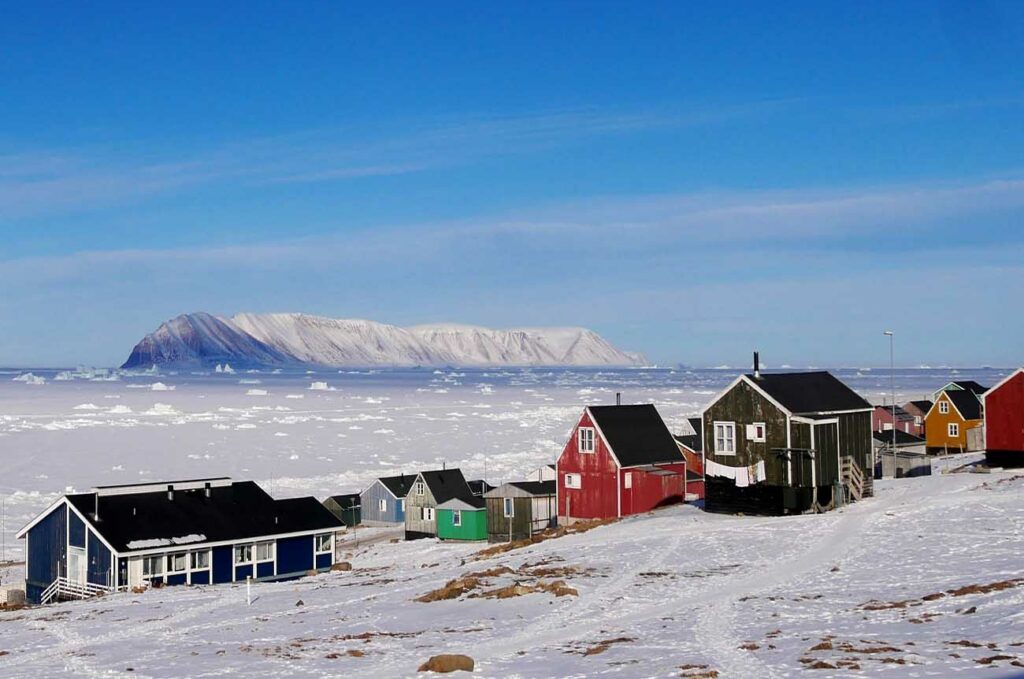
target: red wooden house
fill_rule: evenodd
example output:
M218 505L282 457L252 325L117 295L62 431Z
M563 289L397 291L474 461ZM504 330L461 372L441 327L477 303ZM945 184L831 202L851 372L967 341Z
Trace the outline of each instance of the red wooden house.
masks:
M984 419L986 456L990 466L1017 467L1024 466L1024 368L1021 368L982 395Z
M612 518L645 512L660 506L683 501L687 493L703 498L703 477L700 469L687 468L686 458L654 406L645 405L590 406L586 408L572 432L556 464L558 516L560 523L570 523L575 520Z
M900 406L882 405L875 405L872 417L872 428L874 432L891 431L894 427L899 431L917 436L923 436L923 420L919 422L917 418Z

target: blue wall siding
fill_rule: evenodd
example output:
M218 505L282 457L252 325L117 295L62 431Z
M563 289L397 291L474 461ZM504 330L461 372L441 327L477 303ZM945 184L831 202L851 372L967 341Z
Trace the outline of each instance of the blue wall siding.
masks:
M166 576L165 584L170 585L181 585L186 584L187 580L186 574L175 574Z
M264 578L273 577L274 573L274 566L273 562L266 562L262 563L257 563L257 578Z
M66 530L67 510L66 505L61 504L32 528L26 536L27 543L26 550L28 557L28 570L26 576L27 597L31 603L38 603L38 597L58 576L60 566L66 562Z
M210 571L196 571L191 574L191 580L193 585L206 584L210 583Z
M332 564L332 554L317 554L316 557L316 567L319 569L329 568Z
M69 539L69 545L77 547L86 547L86 530L84 522L74 512L70 512L68 517Z
M233 547L229 545L226 546L213 547L212 564L213 583L227 583L233 580Z
M313 535L281 539L277 541L278 574L283 575L289 574L304 573L313 568Z
M98 538L93 531L89 529L87 556L88 561L87 574L87 580L91 583L106 586L114 586L114 577L111 571L111 552ZM71 518L78 518L72 513Z
M372 521L380 522L399 523L404 522L404 512L399 508L400 501L395 499L393 495L377 480L365 491L361 495L360 503L363 522ZM381 512L379 508L379 502L383 498L387 504L386 512Z
M237 581L244 582L247 577L251 577L253 574L252 564L247 564L245 565L236 565L234 568L234 579Z

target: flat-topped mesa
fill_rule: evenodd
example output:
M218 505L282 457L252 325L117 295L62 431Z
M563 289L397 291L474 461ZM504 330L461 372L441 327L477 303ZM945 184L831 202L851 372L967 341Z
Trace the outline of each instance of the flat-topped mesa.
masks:
M211 365L228 362L237 367L318 365L327 367L410 366L630 366L645 364L643 356L618 349L596 333L586 328L527 328L499 330L467 325L441 324L406 328L367 320L330 318L297 313L239 314L230 319L203 313L184 314L164 323L136 345L123 368L136 368L154 365Z

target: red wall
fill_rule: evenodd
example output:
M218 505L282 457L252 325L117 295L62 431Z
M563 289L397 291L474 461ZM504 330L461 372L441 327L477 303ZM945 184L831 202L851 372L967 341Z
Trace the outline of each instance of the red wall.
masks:
M891 411L886 407L875 406L872 416L872 427L874 431L884 431L883 424L892 424L893 418ZM907 420L898 421L897 430L918 436L923 436L924 432L923 417L922 424L918 426L913 419Z
M997 390L989 392L985 397L985 405L986 449L998 451L1024 451L1024 374L1018 373Z
M578 453L578 427L594 426L588 415L585 412L572 434L557 463L558 505L558 515L587 519L616 517L617 513L616 478L617 466L601 436L595 432L595 453ZM565 473L578 473L582 476L581 489L565 488Z
M684 464L664 465L663 468L678 472L671 476L659 475L633 469L624 469L622 473L622 516L646 512L664 504L669 499L677 503L683 501L684 487ZM625 488L625 476L628 472L632 474L632 488Z

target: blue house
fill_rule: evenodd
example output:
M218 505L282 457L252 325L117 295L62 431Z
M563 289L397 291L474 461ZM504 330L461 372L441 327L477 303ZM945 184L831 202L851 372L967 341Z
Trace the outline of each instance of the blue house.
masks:
M329 570L334 562L334 533L344 525L313 497L275 500L252 481L234 482L225 477L199 480L98 487L91 492L63 496L20 531L16 537L26 539L26 597L32 604L76 598L152 584L212 584L245 581L248 576L256 580L280 580L300 577L314 570Z
M405 499L417 475L404 475L380 478L376 480L365 490L361 494L361 521L363 525L376 526L404 524L405 520Z

